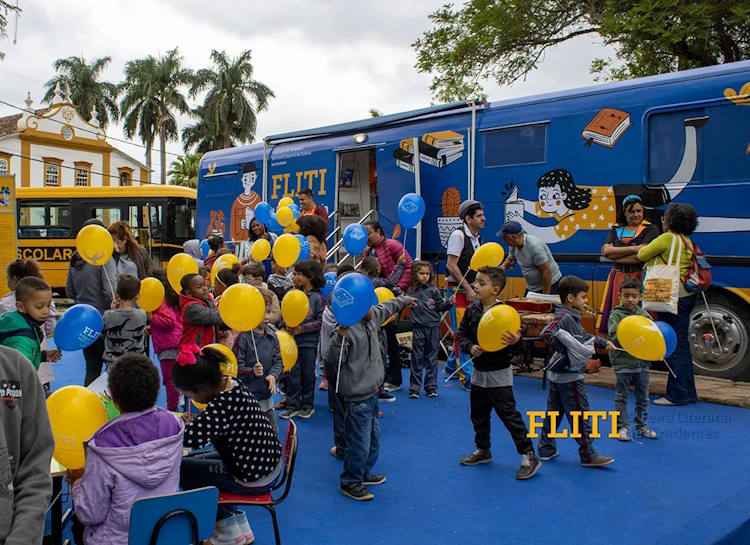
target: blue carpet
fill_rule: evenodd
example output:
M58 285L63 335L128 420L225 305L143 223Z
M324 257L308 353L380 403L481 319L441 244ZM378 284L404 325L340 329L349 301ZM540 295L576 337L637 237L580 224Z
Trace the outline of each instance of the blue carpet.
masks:
M522 483L513 478L520 460L500 420L493 420L493 464L468 468L458 466L459 457L473 450L473 434L468 415L468 394L455 384L441 385L440 399L409 400L403 390L395 403L383 404L381 456L376 470L389 476L386 484L372 488L376 500L361 505L340 495L337 488L340 465L328 452L332 443L331 422L323 394L316 397L316 415L309 421L300 420L300 439L297 469L290 499L278 509L284 543L293 545L414 544L486 545L490 543L529 545L563 544L594 545L694 545L750 543L749 483L750 447L746 432L750 427L750 410L702 403L682 408L651 406L649 423L660 435L659 440L622 443L604 437L595 443L601 453L617 457L615 464L606 469L594 470L579 467L575 440L559 440L560 457L545 464L536 478ZM544 410L546 397L539 381L517 377L515 388L519 410ZM83 382L83 361L80 353L67 354L56 370L55 387ZM247 511L259 545L274 542L268 515L259 509ZM612 410L613 391L589 386L588 392L592 410Z

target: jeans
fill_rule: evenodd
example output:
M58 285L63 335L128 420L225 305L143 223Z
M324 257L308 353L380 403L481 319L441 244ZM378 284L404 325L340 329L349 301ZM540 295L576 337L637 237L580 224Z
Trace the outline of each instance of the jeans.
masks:
M104 338L102 334L94 343L83 349L83 352L86 365L86 370L84 382L84 386L88 386L101 375L103 363L104 345Z
M289 373L289 379L287 395L287 407L292 410L305 409L311 409L314 405L315 383L315 371L317 352L316 347L299 347L297 364L293 367Z
M396 324L392 322L384 328L386 336L387 346L388 362L386 370L386 382L396 386L402 386L402 374L400 356L400 347L396 335Z
M570 411L589 411L589 406L583 380L566 383L556 383L550 382L547 403L547 412L558 412L557 428L561 422L565 413L572 428L574 426ZM589 462L596 454L592 444L590 424L588 419L584 419L581 414L579 418L579 427L580 437L576 438L579 446L579 455L582 462ZM544 456L553 454L557 451L555 438L549 437L552 432L550 418L546 417L544 423L539 444L539 455Z
M412 341L412 354L410 374L410 385L409 390L413 393L420 393L423 387L426 393L437 392L437 365L436 360L438 351L439 337L439 329L437 326L430 328L414 327Z
M628 427L627 400L631 386L634 390L636 402L635 423L638 430L646 427L648 411L649 375L649 368L644 368L637 372L616 373L615 400L615 410L620 413L619 422L620 429Z
M344 466L340 480L341 486L349 486L355 484L361 484L370 474L379 456L380 429L377 415L378 411L378 399L376 394L362 401L343 401L345 434L347 442L344 457Z
M518 454L525 454L533 451L532 441L528 437L528 430L520 413L517 409L511 385L506 387L485 388L472 385L470 396L471 418L475 433L475 443L477 448L483 450L489 450L491 446L490 440L491 416L493 408L512 437Z
M237 494L248 495L258 495L268 492L271 486L257 487L245 487L236 482L227 470L218 453L214 450L196 452L183 457L180 470L180 485L183 490L190 490L208 486L216 486L220 491ZM233 510L220 505L217 514L217 520L229 517L233 514Z
M667 323L675 330L677 338L677 347L672 355L667 358L667 362L675 374L676 378L669 372L665 397L675 404L679 405L697 402L697 394L695 384L693 363L688 333L690 313L695 303L695 295L679 298L677 315L666 313L659 313L658 319Z
M344 404L342 397L336 394L337 374L337 362L326 363L326 372L329 382L329 387L327 392L329 408L332 412L334 444L340 452L343 452L346 445L345 439Z

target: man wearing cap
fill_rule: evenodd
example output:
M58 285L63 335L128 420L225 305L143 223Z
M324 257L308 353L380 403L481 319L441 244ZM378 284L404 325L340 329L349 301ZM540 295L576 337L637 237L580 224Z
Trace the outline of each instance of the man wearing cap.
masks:
M524 232L520 223L512 221L505 224L497 234L508 244L510 249L508 259L500 266L505 270L512 268L517 262L520 266L524 277L527 283L527 291L549 294L558 294L558 287L561 276L560 270L547 244L535 236Z
M475 200L466 200L459 205L459 216L463 222L462 226L451 233L447 243L447 259L446 268L449 275L447 279L448 285L456 290L456 297L455 302L456 310L455 314L451 316L454 330L457 331L460 320L467 305L476 296L472 286L477 273L469 268L472 257L477 248L481 245L480 232L485 227L485 218L482 204ZM446 364L446 373L450 375L455 369L456 361L460 361L460 350L458 340L454 335L453 355ZM471 364L467 364L463 369L462 381L467 387L470 383L471 369Z

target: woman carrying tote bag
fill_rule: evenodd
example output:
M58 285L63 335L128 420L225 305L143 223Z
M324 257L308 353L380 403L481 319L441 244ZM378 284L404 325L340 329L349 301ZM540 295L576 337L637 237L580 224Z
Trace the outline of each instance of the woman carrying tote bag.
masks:
M697 213L691 205L673 203L667 209L663 219L664 233L639 250L637 255L639 260L646 263L644 283L643 306L645 310L657 312L657 319L665 322L672 326L677 336L677 347L673 354L667 358L667 362L676 376L669 374L665 396L654 401L658 405L682 405L697 402L693 365L688 334L690 314L695 303L696 294L686 291L683 281L687 274L692 263L694 246L689 237L696 229L698 222Z

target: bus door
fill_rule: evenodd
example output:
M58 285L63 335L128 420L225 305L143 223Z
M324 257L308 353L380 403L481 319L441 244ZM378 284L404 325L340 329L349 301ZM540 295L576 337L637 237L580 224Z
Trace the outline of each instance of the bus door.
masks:
M372 147L360 147L337 150L337 162L338 182L336 190L336 225L332 234L333 244L341 238L341 234L348 225L359 222L374 221L378 219L378 178L376 164L376 149ZM338 257L345 255L342 249ZM329 248L333 245L329 243Z
M424 160L433 159L420 149L420 137L403 137L405 138L378 146L376 154L376 160L377 172L375 176L378 197L377 202L377 208L378 220L383 228L387 237L398 239L402 244L406 239L406 247L409 253L416 259L421 258L422 246L422 228L420 223L416 230L412 229L405 230L399 223L398 216L398 204L402 196L407 193L416 193L421 195L420 157L424 156Z

